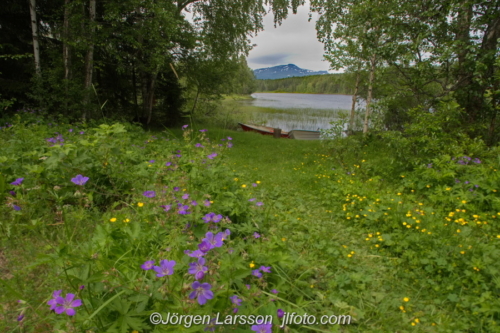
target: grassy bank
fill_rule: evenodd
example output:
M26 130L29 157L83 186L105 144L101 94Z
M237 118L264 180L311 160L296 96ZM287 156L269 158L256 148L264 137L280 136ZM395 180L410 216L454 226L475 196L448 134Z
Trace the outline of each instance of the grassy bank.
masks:
M252 324L218 325L151 325L150 313L208 315L270 315L280 326L279 311L349 319L350 324L289 324L284 331L292 332L498 332L498 293L499 215L497 153L478 145L450 146L440 154L418 155L414 141L405 146L403 138L357 137L329 142L288 140L216 128L179 128L160 133L144 133L139 127L117 124L69 125L30 117L14 119L0 134L3 151L0 157L2 201L1 293L1 332L84 332L201 332L205 330L252 332ZM57 298L60 289L62 297L82 300L72 304ZM459 153L466 146L470 155ZM254 329L272 329L254 324ZM272 332L282 331L275 325Z

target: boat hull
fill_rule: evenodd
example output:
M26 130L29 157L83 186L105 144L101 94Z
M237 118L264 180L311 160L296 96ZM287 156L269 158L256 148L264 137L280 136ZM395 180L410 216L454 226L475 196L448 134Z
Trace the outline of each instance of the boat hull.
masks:
M319 131L299 130L293 130L289 132L289 137L293 139L300 140L319 140L320 138L320 133Z
M238 123L241 128L245 131L250 132L255 132L259 133L263 135L267 135L274 136L274 128L265 126L261 126L253 125ZM282 130L281 134L281 138L288 138L290 133L283 131Z

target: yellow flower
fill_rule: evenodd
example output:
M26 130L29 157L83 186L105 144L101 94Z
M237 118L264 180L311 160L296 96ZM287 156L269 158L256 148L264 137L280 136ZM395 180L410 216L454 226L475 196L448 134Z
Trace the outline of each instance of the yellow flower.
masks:
M254 268L255 266L254 262L252 261L249 265L250 268Z
M260 181L256 181L257 185L258 184L262 183Z
M409 302L410 299L408 297L404 297L403 300L405 302Z
M123 222L127 223L131 221L127 218L128 219L123 220Z
M406 176L402 175L400 176L403 178Z
M234 178L234 181L238 181L238 178Z
M402 310L404 310L404 306L400 306L400 308L399 306L400 310L404 311Z
M412 322L411 325L414 326L417 324L414 322Z
M284 237L281 239L284 243L286 240L286 238Z
M244 184L240 186L243 188L246 188L246 185Z
M113 218L110 219L110 222L116 222L117 219L113 217Z
M310 288L314 288L314 285L310 285Z
M401 193L397 193L397 195L401 195Z
M137 207L143 207L144 203L140 202L136 204L139 206Z
M463 200L462 199L462 203L465 204L467 203L467 201Z
M460 251L460 252L462 255L465 254L465 251Z
M419 323L419 319L417 318L416 317L414 321L417 323Z
M450 188L446 188L447 191L450 191L452 189Z
M347 257L349 257L349 258L353 256L350 254L348 254Z

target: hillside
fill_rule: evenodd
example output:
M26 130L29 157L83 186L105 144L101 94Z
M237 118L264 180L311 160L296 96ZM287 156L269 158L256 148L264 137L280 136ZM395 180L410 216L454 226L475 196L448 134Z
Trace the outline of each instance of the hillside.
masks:
M326 75L318 75L303 77L295 77L273 80L256 80L257 86L256 91L261 92L277 92L300 93L334 94L352 94L354 85L349 74L328 74Z
M283 65L265 68L262 68L254 70L254 74L258 80L262 80L277 79L293 77L299 77L315 75L324 75L329 73L326 71L316 71L305 69L300 68L292 63L287 65Z

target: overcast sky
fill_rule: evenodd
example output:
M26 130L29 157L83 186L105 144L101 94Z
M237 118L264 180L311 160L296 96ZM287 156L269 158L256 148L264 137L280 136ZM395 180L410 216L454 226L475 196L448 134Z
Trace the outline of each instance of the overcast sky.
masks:
M288 64L294 64L301 68L319 71L320 70L329 70L329 63L323 60L323 44L319 42L316 36L315 24L316 14L313 14L313 19L308 23L309 5L299 7L296 15L290 13L287 19L283 21L282 25L274 29L273 16L271 12L264 17L264 30L260 32L257 36L251 39L253 44L258 44L250 52L247 61L249 67L255 69Z

